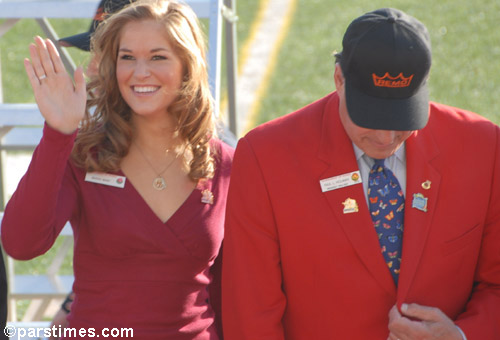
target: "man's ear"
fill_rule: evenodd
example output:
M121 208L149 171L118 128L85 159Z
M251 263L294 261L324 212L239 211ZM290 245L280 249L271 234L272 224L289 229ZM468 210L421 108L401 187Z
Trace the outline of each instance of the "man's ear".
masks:
M335 66L334 76L334 80L336 88L337 91L342 90L344 85L344 78L343 73L341 67L339 63L336 63Z

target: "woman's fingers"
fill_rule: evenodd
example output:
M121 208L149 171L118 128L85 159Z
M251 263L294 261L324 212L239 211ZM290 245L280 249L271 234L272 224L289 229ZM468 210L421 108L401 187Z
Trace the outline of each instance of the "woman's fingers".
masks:
M86 85L81 66L75 72L74 82L66 71L55 45L48 39L45 40L37 36L29 48L31 60L27 59L24 62L25 69L34 91L35 98L41 113L49 125L63 133L69 133L74 131L78 127L79 121L84 117L86 102Z
M32 64L28 58L24 59L24 66L29 80L32 87L34 91L37 91L38 87L40 84L40 82L35 72L34 68Z
M75 71L74 75L75 87L75 92L80 96L84 98L84 103L86 103L86 84L83 69L82 67L78 67Z
M39 55L37 46L34 44L30 44L29 48L31 63L32 69L33 67L35 77L36 77L38 81L40 77L45 76L45 72L41 63L40 57Z
M60 74L65 72L65 68L58 51L53 42L49 39L45 39L45 40L38 36L35 36L33 44L30 44L29 51L30 51L31 65L34 71L34 74L40 84L45 78Z
M37 36L36 38L35 36L35 42L43 71L43 74L42 74L39 74L39 78L43 78L44 73L45 76L49 77L54 75L55 71L52 59L49 53L46 41L41 38L42 37Z
M53 68L56 73L60 73L65 71L65 68L58 51L56 47L53 42L49 39L45 39L47 40L45 41L49 55L52 61Z

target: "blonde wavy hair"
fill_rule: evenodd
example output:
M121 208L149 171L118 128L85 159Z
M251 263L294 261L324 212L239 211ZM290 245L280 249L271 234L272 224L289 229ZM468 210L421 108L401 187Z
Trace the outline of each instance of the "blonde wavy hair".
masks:
M189 172L189 177L194 181L204 178L212 178L214 170L214 161L209 142L216 134L213 113L213 99L209 88L205 52L205 38L196 15L190 7L177 1L165 0L140 0L129 5L100 24L92 38L92 49L99 61L98 75L89 82L88 89L89 96L86 115L82 121L72 154L72 158L77 165L89 171L113 172L119 170L122 158L127 155L133 136L131 119L132 111L120 94L116 76L116 68L120 37L123 28L127 23L148 20L154 20L164 25L167 38L182 62L184 70L184 77L179 94L167 111L173 116L177 124L176 132L186 143L192 157L184 157L184 163Z

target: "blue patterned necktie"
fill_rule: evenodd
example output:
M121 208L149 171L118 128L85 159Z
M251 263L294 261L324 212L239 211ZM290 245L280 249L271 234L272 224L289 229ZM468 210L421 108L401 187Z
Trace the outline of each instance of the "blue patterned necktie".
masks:
M404 218L404 195L399 183L391 170L384 166L384 159L378 160L376 158L375 163L370 172L368 189L369 207L374 226L380 242L382 254L386 262L397 286L399 277L402 249L402 242Z

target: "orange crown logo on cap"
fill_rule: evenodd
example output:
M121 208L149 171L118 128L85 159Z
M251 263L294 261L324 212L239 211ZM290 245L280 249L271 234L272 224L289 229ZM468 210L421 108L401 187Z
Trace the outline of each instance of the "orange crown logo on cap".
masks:
M99 22L103 21L105 17L106 17L108 13L106 13L102 7L99 7L96 12L94 18L94 20Z
M387 71L384 76L380 77L373 73L372 76L374 85L378 87L397 88L401 88L410 86L412 79L414 75L412 73L412 75L408 77L404 77L402 73L395 77L390 76L390 75Z

